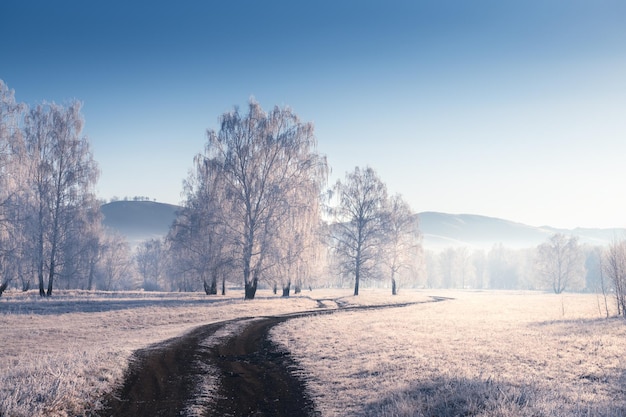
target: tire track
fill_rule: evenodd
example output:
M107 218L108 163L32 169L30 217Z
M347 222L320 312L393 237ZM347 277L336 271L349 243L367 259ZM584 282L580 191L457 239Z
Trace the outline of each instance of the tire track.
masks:
M445 297L431 297L431 301L372 306L354 306L344 307L335 300L322 300L335 303L340 308L324 309L276 316L253 318L243 318L201 326L180 337L168 340L137 351L133 355L122 385L104 399L104 406L99 416L131 417L154 416L279 416L318 416L313 403L306 391L305 384L294 375L297 365L288 351L280 350L269 338L269 329L292 318L359 310L371 310L387 308L399 308L423 303L446 301ZM205 404L200 414L188 411L190 404L198 404L199 388L208 369L217 369L218 387L212 398L201 402ZM205 341L227 326L238 323L241 329L209 345Z

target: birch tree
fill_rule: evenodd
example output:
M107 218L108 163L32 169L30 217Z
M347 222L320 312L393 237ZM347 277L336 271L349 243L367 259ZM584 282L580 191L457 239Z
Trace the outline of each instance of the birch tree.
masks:
M616 240L606 249L602 263L604 271L611 282L613 292L615 297L618 315L626 316L626 240Z
M538 246L537 251L537 265L538 271L543 280L546 285L551 286L554 293L559 294L568 289L580 287L584 276L584 258L583 253L578 242L578 238L573 236L568 237L563 234L557 233L550 237L548 241Z
M387 266L391 281L392 295L396 295L398 290L397 279L401 271L409 269L413 263L414 259L419 255L420 246L419 241L420 235L417 216L412 211L409 205L400 195L396 194L389 199L388 210L386 218L384 236L385 234L384 257L383 262Z
M163 240L158 238L152 238L141 242L135 251L135 259L137 270L143 282L142 289L149 291L156 291L163 290L165 274L167 267L167 259L165 250Z
M238 253L236 260L242 274L246 299L254 298L259 281L271 264L271 248L275 247L276 231L293 207L295 194L291 192L313 178L315 182L321 184L327 171L325 159L317 153L312 123L302 123L292 109L275 107L267 114L258 103L251 99L246 115L237 108L220 116L220 131L209 130L205 156L209 164L214 165L224 180L223 220L230 243ZM304 195L311 203L315 203L311 195Z
M96 264L96 274L94 284L101 290L108 291L118 289L135 289L132 281L133 271L133 263L130 246L126 239L122 235L115 232L112 232L104 236L100 244L99 257Z
M358 295L361 279L372 277L379 261L384 240L384 229L386 213L385 209L387 202L387 187L379 178L373 169L369 167L363 169L356 167L354 171L346 174L345 181L338 180L333 189L339 203L332 211L335 216L335 224L332 230L335 251L343 261L343 267L344 271L354 276L354 296Z
M59 271L62 247L71 236L71 232L77 233L75 225L79 218L78 214L83 208L82 204L88 195L93 195L93 189L99 174L97 166L92 156L87 138L81 135L83 120L80 110L81 106L77 101L66 107L54 104L39 105L29 111L25 120L25 141L31 164L31 179L35 217L35 229L34 237L36 266L40 296L48 296L52 294L55 278ZM47 275L47 291L45 284L44 275Z
M16 275L15 271L19 261L19 252L22 241L20 230L24 216L19 215L24 212L18 209L22 199L24 189L23 180L23 173L20 165L24 155L23 139L21 134L20 123L23 116L24 106L15 102L14 91L9 89L4 82L0 79L0 296L6 289L10 282Z
M218 281L221 277L222 295L225 295L225 278L233 263L232 246L229 242L225 219L228 214L222 211L228 207L224 203L225 198L224 179L217 164L213 164L205 155L197 155L194 161L194 169L184 184L184 192L186 196L184 206L180 211L168 235L168 248L172 262L172 274L177 277L194 276L200 283L207 295L217 294Z

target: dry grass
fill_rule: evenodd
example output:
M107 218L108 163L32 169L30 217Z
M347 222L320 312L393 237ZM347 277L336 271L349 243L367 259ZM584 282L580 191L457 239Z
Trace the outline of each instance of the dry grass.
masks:
M121 380L129 359L134 350L181 334L199 325L240 317L278 314L317 308L317 303L306 297L278 298L262 291L255 300L243 302L243 294L236 292L226 297L210 297L198 294L117 293L57 292L53 299L40 299L36 293L7 292L0 300L0 416L70 416L87 414L98 407L101 396Z
M626 322L621 319L602 319L595 295L564 295L500 292L441 292L437 295L455 298L449 301L385 310L352 312L292 320L274 329L272 336L290 350L299 362L315 401L323 416L625 416L626 411ZM413 297L419 298L432 293L414 292Z

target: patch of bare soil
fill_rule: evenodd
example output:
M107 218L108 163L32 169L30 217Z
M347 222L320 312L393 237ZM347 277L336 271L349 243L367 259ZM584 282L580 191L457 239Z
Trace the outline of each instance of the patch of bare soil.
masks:
M106 399L104 408L98 415L103 416L180 416L188 402L196 392L195 387L201 373L206 372L198 365L199 361L211 361L215 359L208 348L201 346L202 341L223 327L226 323L218 323L197 328L183 336L166 341L135 352L129 365L123 385Z
M306 394L303 383L292 374L295 364L288 352L280 351L268 338L269 329L290 317L268 317L254 320L240 319L249 322L240 332L229 337L215 347L205 347L201 343L229 322L213 324L200 327L185 335L135 352L122 386L106 399L104 408L100 416L128 417L133 416L185 416L185 409L193 401L197 391L196 386L206 368L202 364L213 366L220 371L219 388L214 400L202 414L209 416L316 416L313 404Z
M131 417L154 416L186 416L188 404L194 404L194 398L199 391L197 386L207 368L219 369L219 386L215 395L202 412L203 416L319 416L306 392L304 383L294 375L297 365L288 352L279 349L268 337L269 330L274 326L291 318L317 314L328 314L340 311L405 306L415 303L382 306L350 307L254 319L246 318L202 326L184 335L135 352L128 369L122 386L106 398L100 416ZM241 331L224 338L211 348L201 343L227 325L235 322L245 323ZM444 301L433 297L433 301Z
M269 330L277 324L286 321L288 317L271 317L255 321L243 329L241 333L215 348L219 358L216 364L221 372L220 390L215 404L207 415L220 416L314 416L319 414L315 412L314 406L307 394L303 383L294 376L292 372L297 366L288 352L279 350L268 338Z

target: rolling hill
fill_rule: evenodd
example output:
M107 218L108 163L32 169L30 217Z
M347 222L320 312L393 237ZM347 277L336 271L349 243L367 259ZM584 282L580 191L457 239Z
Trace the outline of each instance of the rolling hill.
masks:
M436 212L423 212L418 215L425 249L438 250L451 246L466 246L479 249L488 249L499 243L511 248L524 248L537 246L554 233L574 234L579 237L581 242L596 245L609 244L613 239L626 237L626 229L599 229L579 228L570 230L553 228L548 226L535 227L503 219L471 214L452 214ZM101 209L104 216L104 224L108 229L117 231L126 237L133 246L146 239L165 236L176 215L179 206L149 201L117 201L103 205Z
M149 201L115 201L101 206L101 211L104 217L103 222L104 226L108 229L119 233L126 237L133 246L142 241L152 238L159 238L165 236L174 220L179 206L168 204Z

